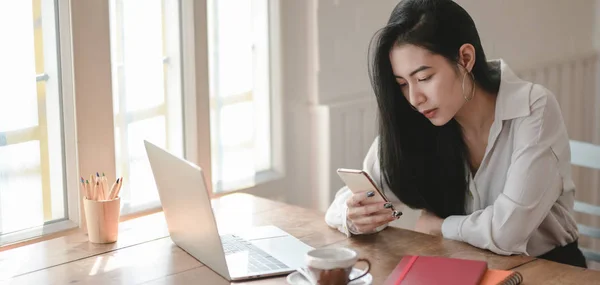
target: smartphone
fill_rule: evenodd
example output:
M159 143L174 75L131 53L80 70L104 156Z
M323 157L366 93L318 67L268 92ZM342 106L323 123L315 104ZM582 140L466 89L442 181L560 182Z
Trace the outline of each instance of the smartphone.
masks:
M368 199L373 199L374 202L391 202L377 186L367 172L362 170L339 168L337 171L338 175L350 190L350 191L354 193L366 191L373 191L375 194L375 196ZM397 217L403 214L402 212L397 210L392 206L393 215Z

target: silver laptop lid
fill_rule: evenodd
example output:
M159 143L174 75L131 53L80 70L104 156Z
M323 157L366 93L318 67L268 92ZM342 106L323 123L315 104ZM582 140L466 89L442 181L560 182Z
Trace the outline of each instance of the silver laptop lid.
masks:
M158 190L159 196L172 240L177 245L204 264L228 280L231 280L226 261L225 256L212 209L203 174L201 168L166 151L147 141L144 141L146 150Z

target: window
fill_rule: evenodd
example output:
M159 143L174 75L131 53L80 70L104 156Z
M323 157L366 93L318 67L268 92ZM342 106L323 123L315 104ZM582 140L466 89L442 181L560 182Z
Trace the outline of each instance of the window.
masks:
M221 192L254 186L272 167L271 136L271 72L269 24L269 0L236 0L228 1L208 0L208 24L210 99L211 143L213 192Z
M71 119L70 112L62 108L61 56L59 52L58 7L56 1L35 0L31 1L0 1L0 34L4 40L0 48L0 54L5 55L0 70L0 245L6 244L40 235L42 230L47 233L72 226L79 218L75 215L77 207L70 210L66 202L69 198L65 181L68 163L63 146L67 141L63 140L63 119Z
M111 51L116 158L117 165L116 169L117 175L125 178L121 196L125 204L122 213L127 214L159 206L158 194L142 141L146 139L178 155L183 156L184 145L180 53L180 39L179 0L110 0L111 31Z
M76 1L34 0L29 1L0 1L0 34L5 40L0 47L0 54L5 55L0 70L0 246L78 226L82 216L79 178L101 170L109 177L125 177L125 184L121 191L123 215L160 208L158 195L142 141L148 140L203 167L214 192L261 187L278 175L281 150L272 142L280 140L277 110L278 70L274 59L273 38L272 11L277 11L276 0L227 1L159 0L96 0ZM269 189L281 189L270 184Z

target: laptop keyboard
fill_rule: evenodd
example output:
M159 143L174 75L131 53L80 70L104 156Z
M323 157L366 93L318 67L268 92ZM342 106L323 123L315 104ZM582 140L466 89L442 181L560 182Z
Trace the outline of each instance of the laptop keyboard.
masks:
M258 272L289 268L287 266L264 251L260 249L241 237L234 235L225 235L221 237L225 254L228 255L243 251L248 252L249 256L248 272Z

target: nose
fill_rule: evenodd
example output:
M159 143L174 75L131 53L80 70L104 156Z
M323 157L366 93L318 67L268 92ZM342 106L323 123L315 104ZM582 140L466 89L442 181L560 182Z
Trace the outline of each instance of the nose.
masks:
M427 101L427 99L425 95L417 88L411 87L409 87L408 98L409 102L414 108L418 109L419 105L420 105Z

